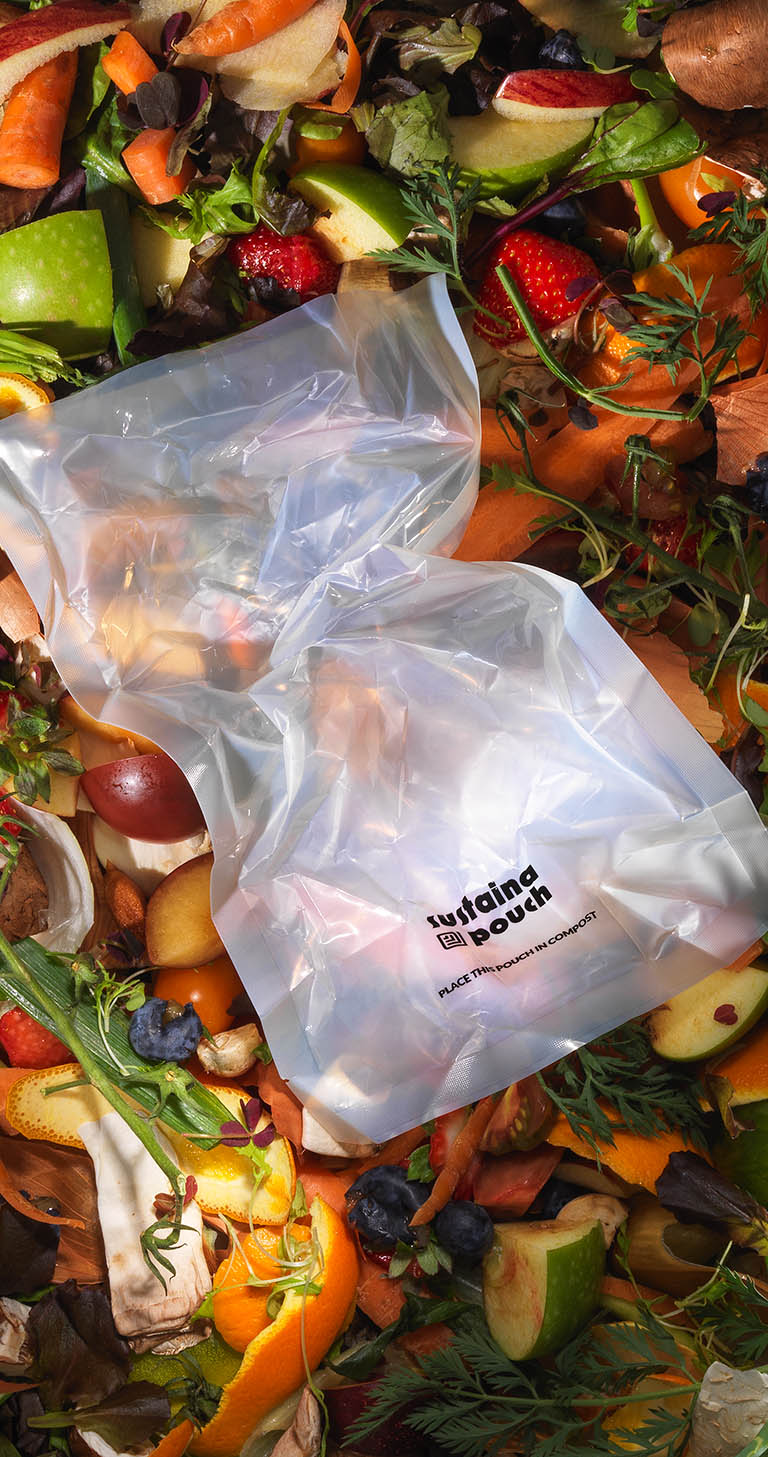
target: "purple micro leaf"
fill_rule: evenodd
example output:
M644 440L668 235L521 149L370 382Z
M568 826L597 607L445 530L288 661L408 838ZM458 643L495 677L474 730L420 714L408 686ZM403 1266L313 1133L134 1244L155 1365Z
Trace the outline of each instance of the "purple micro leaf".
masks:
M186 11L179 11L170 16L166 22L161 35L161 51L167 63L172 58L174 46L185 36L191 25L191 14Z
M245 1147L250 1141L250 1134L238 1121L232 1120L220 1125L220 1140L226 1147Z
M181 97L179 105L179 125L188 125L196 119L205 103L210 92L210 83L204 75L192 69L187 69L178 73L181 84Z
M265 1148L273 1141L276 1136L276 1130L274 1124L270 1122L259 1132L254 1132L251 1137L251 1142L255 1148Z
M709 193L697 200L697 207L709 217L721 212L733 205L736 197L735 191L731 190Z
M565 298L569 301L574 301L597 285L599 281L597 277L589 276L584 276L572 280L565 288Z
M608 321L620 332L624 332L636 322L634 317L618 298L610 296L601 301L600 310Z
M240 1105L244 1124L248 1131L252 1133L256 1129L262 1113L262 1106L260 1098L254 1096L249 1099L247 1103L242 1099Z

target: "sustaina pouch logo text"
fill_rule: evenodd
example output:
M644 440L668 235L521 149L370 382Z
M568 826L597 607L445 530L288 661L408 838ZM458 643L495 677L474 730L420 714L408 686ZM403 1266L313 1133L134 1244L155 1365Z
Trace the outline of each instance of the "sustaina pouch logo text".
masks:
M508 879L489 882L481 892L473 896L465 895L454 911L444 914L429 915L426 922L438 932L437 940L444 951L468 944L467 938L477 947L508 931L510 926L521 923L526 915L534 912L551 899L551 892L545 884L538 884L538 872L531 864L523 870L510 875ZM440 927L459 927L467 927L466 937L460 930L441 931ZM472 925L480 919L484 924Z

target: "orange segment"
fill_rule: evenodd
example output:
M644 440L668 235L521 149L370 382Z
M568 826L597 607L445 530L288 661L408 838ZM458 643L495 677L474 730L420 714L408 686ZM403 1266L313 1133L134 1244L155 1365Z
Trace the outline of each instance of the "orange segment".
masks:
M0 420L16 413L31 410L50 403L50 397L44 388L23 376L12 373L0 373Z
M656 1182L664 1170L671 1153L684 1151L689 1147L677 1131L657 1132L650 1137L616 1129L614 1135L615 1147L595 1137L601 1163L630 1184L639 1185L655 1194ZM568 1149L580 1157L594 1160L595 1151L590 1144L575 1133L561 1113L547 1139L550 1144Z
M272 1290L270 1286L261 1287L248 1284L249 1275L266 1280L275 1280L290 1272L278 1263L284 1230L272 1227L263 1227L239 1241L218 1269L214 1278L213 1319L218 1333L236 1351L245 1352L249 1343L272 1321L267 1309ZM293 1223L289 1234L298 1245L308 1242L312 1234L307 1226Z
M318 1197L311 1206L312 1230L320 1249L319 1267L312 1274L313 1281L322 1287L317 1295L288 1291L276 1318L248 1345L238 1374L224 1389L218 1412L191 1442L190 1450L197 1457L233 1457L261 1419L305 1381L308 1369L313 1371L326 1354L346 1320L355 1297L358 1268L355 1244L342 1218Z

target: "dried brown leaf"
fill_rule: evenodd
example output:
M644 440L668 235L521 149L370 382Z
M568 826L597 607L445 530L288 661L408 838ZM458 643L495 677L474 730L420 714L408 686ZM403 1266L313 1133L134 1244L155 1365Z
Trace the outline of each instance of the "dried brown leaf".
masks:
M0 552L0 627L13 642L19 642L36 634L39 629L39 619L37 610L19 577L4 552Z
M734 380L715 392L712 397L717 429L717 474L720 481L733 485L744 485L747 471L754 463L757 456L768 450L768 376L763 375L745 380Z
M724 719L711 705L703 691L691 680L689 660L683 650L661 632L655 632L645 636L628 632L625 640L678 709L710 744L716 743L724 733Z
M2 1193L12 1203L4 1180L10 1180L17 1194L22 1188L32 1197L55 1197L61 1211L61 1217L42 1216L24 1200L21 1213L62 1225L55 1272L56 1282L74 1278L79 1284L96 1284L106 1280L107 1270L98 1215L95 1176L90 1158L76 1149L0 1135L0 1164L4 1177Z
M105 878L95 850L93 837L94 815L90 812L79 810L69 822L72 829L80 845L87 864L94 891L94 922L83 942L81 949L87 951L99 944L115 933L118 927L107 900Z

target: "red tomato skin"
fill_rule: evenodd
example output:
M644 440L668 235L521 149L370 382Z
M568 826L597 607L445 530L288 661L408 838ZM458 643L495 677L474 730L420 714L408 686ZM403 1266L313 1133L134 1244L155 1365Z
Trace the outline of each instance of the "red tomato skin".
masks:
M204 828L204 819L198 802L183 773L168 755L157 753L115 760L88 770L81 777L80 784L97 814L112 828L128 837L158 843L169 843L186 838Z
M153 977L153 995L164 1000L173 1000L183 1005L190 1001L208 1032L212 1035L229 1029L236 1019L227 1010L244 988L229 957L221 956L199 967L185 968L163 968Z

